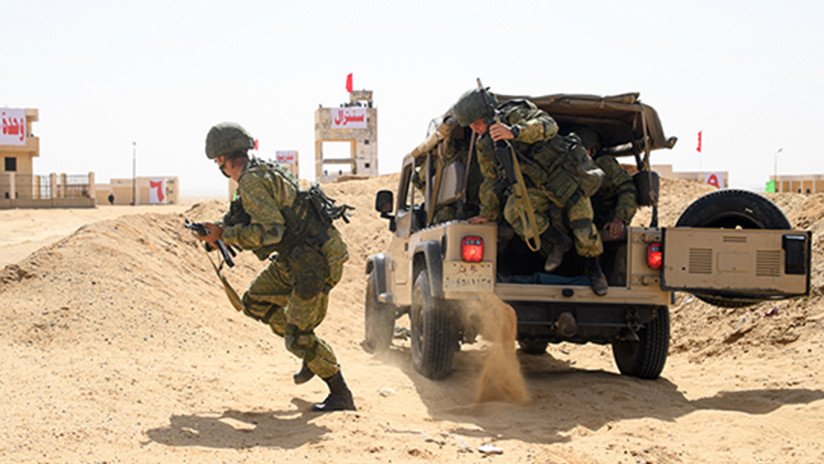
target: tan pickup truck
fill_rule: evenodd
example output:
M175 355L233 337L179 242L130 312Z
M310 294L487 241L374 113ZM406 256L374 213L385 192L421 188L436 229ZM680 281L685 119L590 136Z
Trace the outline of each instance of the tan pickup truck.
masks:
M378 191L375 208L388 222L393 236L388 249L367 259L364 346L371 351L385 351L392 343L397 318L410 316L412 360L417 371L428 378L439 379L451 373L453 356L462 343L473 341L478 331L459 313L467 308L464 303L482 293L493 293L515 309L518 321L517 340L523 353L544 353L549 343L565 342L610 344L620 373L648 379L658 378L665 364L669 343L669 306L674 300L674 291L690 292L710 304L729 307L744 306L764 300L807 296L810 291L811 232L792 229L784 214L766 198L743 190L719 190L698 199L683 212L675 227L657 227L659 178L649 167L650 151L671 148L677 139L665 137L656 110L638 100L638 93L614 96L554 95L529 99L553 116L562 129L578 124L596 129L609 156L630 157L638 171L633 175L640 205L653 208L650 227L630 227L620 240L606 241L602 264L610 286L607 296L595 296L582 272L582 261L572 252L567 253L563 266L551 274L543 272L544 257L530 251L505 223L472 225L464 220L477 213L478 168L471 131L454 125L448 113L432 122L427 139L404 158L397 192ZM458 219L435 224L435 210L451 204ZM455 162L444 163L446 150L466 146ZM498 96L501 101L517 97Z

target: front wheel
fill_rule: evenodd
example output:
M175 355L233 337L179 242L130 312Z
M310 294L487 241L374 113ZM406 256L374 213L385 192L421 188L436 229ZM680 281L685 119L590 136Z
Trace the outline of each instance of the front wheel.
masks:
M411 347L413 364L417 372L426 377L434 380L446 378L451 372L454 354L457 350L459 338L456 318L448 304L443 299L432 297L428 274L425 269L419 272L415 280L410 311L411 329Z
M667 307L659 307L657 311L657 317L643 325L642 329L638 333L639 340L635 341L618 340L612 343L612 348L617 367L622 374L647 379L657 379L664 368L668 352L670 328L670 321Z

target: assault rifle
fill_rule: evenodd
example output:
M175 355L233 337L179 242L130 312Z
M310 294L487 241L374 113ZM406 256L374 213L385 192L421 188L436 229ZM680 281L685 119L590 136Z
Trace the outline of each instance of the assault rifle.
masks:
M521 220L525 229L525 242L534 253L541 249L541 239L538 233L537 223L534 216L535 212L528 195L518 159L518 155L510 143L505 140L500 140L494 143L495 158L504 171L504 188L511 187L512 194L521 205ZM482 85L480 79L477 79L478 87L486 105L489 107L491 116L485 121L488 127L501 121L495 100Z
M222 256L223 260L227 266L232 267L234 266L234 262L232 258L236 253L232 247L227 247L221 239L218 239L215 243ZM185 228L193 231L199 235L202 236L208 235L208 230L203 223L192 222L188 219L184 219L184 226ZM211 251L212 247L209 243L205 243L205 247L207 251Z

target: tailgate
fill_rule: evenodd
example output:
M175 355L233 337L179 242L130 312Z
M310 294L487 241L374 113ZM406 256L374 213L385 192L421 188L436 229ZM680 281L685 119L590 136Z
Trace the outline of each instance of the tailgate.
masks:
M663 229L663 246L664 250L662 287L666 289L730 296L769 298L809 295L810 287L811 231L783 230L725 229L673 227Z

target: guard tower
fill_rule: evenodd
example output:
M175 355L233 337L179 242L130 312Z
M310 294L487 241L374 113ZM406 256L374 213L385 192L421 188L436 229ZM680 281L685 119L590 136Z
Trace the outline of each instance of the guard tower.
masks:
M320 182L328 182L356 178L365 178L377 175L378 171L377 146L377 109L373 107L372 90L361 90L350 92L350 101L337 108L329 108L319 107L315 113L315 138L316 180ZM349 157L324 158L324 142L345 142L349 144Z

